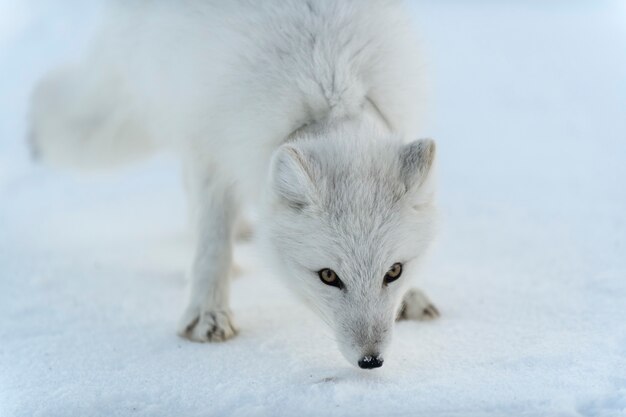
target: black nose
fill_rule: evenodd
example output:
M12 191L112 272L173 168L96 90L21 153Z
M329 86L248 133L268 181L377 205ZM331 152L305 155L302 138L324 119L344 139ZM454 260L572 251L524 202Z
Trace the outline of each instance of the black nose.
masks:
M367 356L362 357L358 362L359 367L365 369L369 369L378 368L382 366L383 364L383 359L379 357Z

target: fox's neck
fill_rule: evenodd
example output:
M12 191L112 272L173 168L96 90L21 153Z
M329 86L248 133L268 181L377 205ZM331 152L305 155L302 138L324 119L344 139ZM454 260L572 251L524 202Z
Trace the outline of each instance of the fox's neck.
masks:
M296 141L306 137L308 138L332 135L338 131L346 128L352 125L354 129L359 130L366 125L384 134L392 133L392 129L388 121L375 103L366 97L358 110L347 114L343 113L337 114L330 110L325 116L315 120L311 120L305 124L296 129L287 137L286 142Z

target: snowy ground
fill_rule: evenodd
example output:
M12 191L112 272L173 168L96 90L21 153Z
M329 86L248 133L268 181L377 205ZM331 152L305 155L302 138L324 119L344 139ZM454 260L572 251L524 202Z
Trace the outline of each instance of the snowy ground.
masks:
M393 348L381 370L365 372L348 365L320 323L270 278L250 244L238 247L238 257L246 272L233 282L233 308L242 333L234 341L217 345L192 344L175 336L174 327L184 302L184 269L191 251L185 233L184 200L173 161L158 159L114 173L85 178L30 165L23 143L27 97L35 79L45 70L76 55L98 11L92 2L44 0L0 3L0 416L259 416L368 415L391 416L626 416L626 5L618 1L488 2L432 1L415 4L430 74L434 77L430 120L423 133L439 140L442 232L422 285L442 309L443 318L433 323L399 323Z

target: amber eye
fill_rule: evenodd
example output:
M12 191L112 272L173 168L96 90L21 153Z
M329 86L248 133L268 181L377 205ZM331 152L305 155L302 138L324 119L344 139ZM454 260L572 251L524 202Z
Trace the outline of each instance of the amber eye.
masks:
M319 271L318 270L318 274L322 282L327 285L334 286L338 288L343 289L344 287L343 283L339 278L335 272L330 269L326 268Z
M388 284L396 280L401 276L403 268L401 263L395 263L385 275L384 280L384 284Z

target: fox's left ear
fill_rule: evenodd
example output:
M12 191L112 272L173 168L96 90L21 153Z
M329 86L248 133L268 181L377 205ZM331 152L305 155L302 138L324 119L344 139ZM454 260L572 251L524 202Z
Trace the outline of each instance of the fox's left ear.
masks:
M273 157L271 165L271 176L270 181L276 193L291 207L295 209L300 210L316 202L318 193L315 184L315 170L310 158L299 149L292 145L282 145L276 152Z
M400 178L404 183L407 193L412 200L414 205L419 205L427 202L431 200L434 193L434 164L436 152L436 147L435 142L431 139L419 139L403 146L400 151Z

